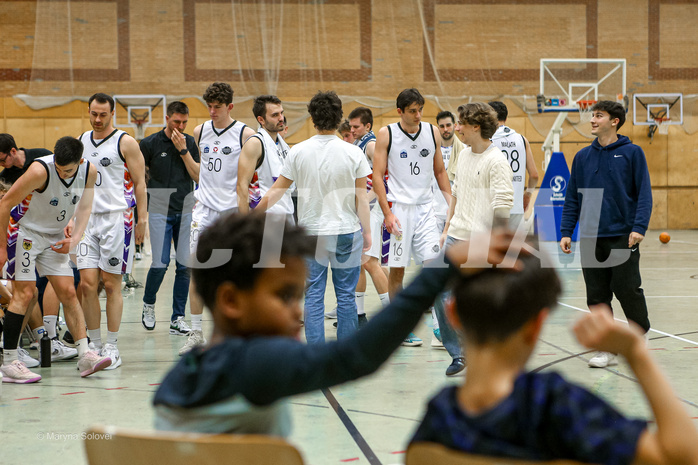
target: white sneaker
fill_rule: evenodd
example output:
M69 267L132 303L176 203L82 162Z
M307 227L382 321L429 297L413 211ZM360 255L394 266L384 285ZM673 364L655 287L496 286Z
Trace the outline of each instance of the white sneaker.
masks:
M29 354L27 350L18 347L17 352L18 360L24 364L27 368L31 368L38 367L41 363L36 359L32 358Z
M178 335L182 336L190 334L191 330L189 326L185 321L183 317L179 316L176 320L172 321L170 325L169 334L174 335Z
M202 330L191 330L188 337L187 341L183 347L179 351L179 357L187 353L196 347L202 345L206 344L206 339L204 338Z
M325 319L337 319L337 310L336 306L333 310L324 314Z
M608 352L604 352L600 351L593 357L589 360L588 365L589 367L598 368L602 368L613 365L617 365L616 355Z
M77 363L77 367L80 372L81 377L86 377L94 373L107 368L111 365L112 361L109 357L103 357L92 351L88 351L81 357L79 359Z
M117 368L121 366L122 362L119 351L116 344L106 343L101 350L99 355L103 357L107 357L111 359L111 364L103 369L107 370L112 370Z
M52 362L72 359L78 356L78 350L67 346L56 338L51 339L52 349L51 358Z
M11 363L12 364L0 366L0 373L2 376L2 382L7 383L13 383L24 384L37 382L41 380L41 376L30 371L22 361L16 360Z
M144 303L142 313L142 324L145 329L150 331L153 330L156 324L154 308L154 304L148 304Z

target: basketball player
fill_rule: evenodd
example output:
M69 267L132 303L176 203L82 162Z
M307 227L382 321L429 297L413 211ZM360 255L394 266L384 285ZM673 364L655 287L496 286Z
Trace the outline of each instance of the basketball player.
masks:
M272 95L263 95L255 98L253 106L253 113L260 126L258 132L248 139L242 148L238 164L238 176L237 185L238 207L240 212L246 213L257 205L263 196L271 187L279 176L289 150L288 146L279 133L285 129L284 121L283 108L280 98ZM284 215L289 221L293 221L293 214L294 208L291 196L291 190L288 190L276 204L268 210L268 213Z
M199 188L194 193L196 204L192 213L192 220L190 236L190 254L194 256L200 233L222 215L238 210L237 185L238 163L243 143L256 132L243 123L233 120L230 114L233 108L233 90L228 83L215 82L206 89L203 98L207 105L211 120L196 127L193 135L198 145L200 157ZM195 291L193 280L190 285L191 330L186 343L179 351L180 356L197 346L205 343L202 330L202 323L203 304Z
M92 213L77 251L77 264L80 271L83 294L83 307L90 339L100 354L110 357L112 363L107 369L118 368L122 363L117 343L123 310L123 298L121 292L122 275L130 272L132 258L134 222L133 207L137 206L139 213L138 221L135 226L135 243L142 243L148 221L144 159L137 141L122 130L113 127L114 101L109 95L97 93L90 97L88 104L90 122L93 129L79 136L84 146L84 158L97 167L97 176ZM102 345L101 332L101 313L98 292L100 275L103 281L106 293L107 339Z
M489 105L496 111L499 122L499 126L491 141L505 154L513 172L514 202L509 219L509 227L515 231L522 222L533 192L538 182L538 175L529 142L525 137L506 125L508 110L505 104L500 101L490 101ZM528 174L528 183L526 183L526 176L524 169Z
M354 137L352 134L351 127L348 120L344 119L339 126L337 131L345 142L352 143L352 145L355 141Z
M72 269L69 264L69 251L75 247L85 228L92 208L94 187L98 172L90 162L83 159L83 144L73 137L63 137L57 141L53 154L38 158L18 180L0 202L0 224L9 224L8 235L0 234L0 268L8 261L7 272L10 280L14 281L13 293L8 309L5 314L4 337L4 360L0 370L3 382L25 384L39 381L41 376L30 371L17 357L17 349L23 317L36 292L36 279L35 270L42 276L47 276L64 308L67 325L77 341L78 368L81 376L85 377L108 367L113 361L107 356L100 356L89 349L85 329L85 320L75 291ZM71 220L76 213L76 219L74 229Z
M384 224L391 237L389 257L389 290L391 299L401 290L405 269L412 256L418 265L437 257L440 250L438 229L433 210L432 178L436 180L447 202L450 198L451 190L440 149L442 139L436 127L421 121L425 100L416 88L404 89L397 97L397 110L401 120L380 130L376 142L373 164L373 179L380 179L387 170L389 174L387 194L383 183L374 183L373 187L385 218ZM402 345L417 346L422 344L422 340L411 334Z

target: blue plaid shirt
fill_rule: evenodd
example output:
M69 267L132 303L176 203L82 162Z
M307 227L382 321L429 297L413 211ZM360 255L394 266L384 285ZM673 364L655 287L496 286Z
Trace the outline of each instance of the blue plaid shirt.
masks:
M645 421L628 419L601 399L584 389L568 382L556 373L523 373L515 381L513 392L492 409L476 415L469 415L459 407L456 386L445 388L429 402L426 414L411 442L423 441L439 443L451 448L477 454L535 460L566 459L598 464L611 465L630 464L634 458L639 437L647 426Z

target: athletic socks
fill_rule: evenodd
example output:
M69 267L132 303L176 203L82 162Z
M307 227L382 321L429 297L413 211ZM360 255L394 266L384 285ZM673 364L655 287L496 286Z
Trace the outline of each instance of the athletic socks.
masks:
M44 325L48 334L48 337L52 339L57 337L57 325L58 315L44 315L43 318Z
M381 303L382 308L383 307L387 306L390 302L389 293L387 292L383 294L379 294L379 298Z
M93 330L88 329L87 334L90 340L98 351L102 348L101 332L100 328Z
M89 351L88 339L87 338L83 338L77 341L76 342L76 346L78 353L78 357L82 357L87 351Z
M35 329L31 330L35 340L40 341L46 331L46 330L45 326L40 326ZM49 333L49 337L51 337L50 335Z
M194 331L201 331L202 329L202 316L201 314L197 315L192 314L191 317L191 329Z
M364 300L365 292L355 292L355 299L357 310L357 315L361 315L365 314L364 305Z
M117 344L118 334L118 330L117 332L113 332L107 331L107 338L106 343L115 345Z

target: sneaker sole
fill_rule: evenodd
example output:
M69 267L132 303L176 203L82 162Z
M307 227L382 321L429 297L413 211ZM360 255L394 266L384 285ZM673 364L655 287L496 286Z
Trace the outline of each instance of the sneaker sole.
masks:
M179 330L170 328L169 333L170 335L183 336L188 336L190 332L191 331L183 332Z
M423 341L404 341L400 344L403 346L412 347L422 346L423 345Z
M78 355L77 351L73 354L69 355L65 355L59 356L54 358L53 355L51 361L54 362L65 361L74 359L79 356Z
M335 315L330 315L326 313L324 315L325 320L326 319L337 319L337 316Z
M147 326L145 322L143 321L142 320L142 325L146 330L150 331L154 330L155 326L155 324L154 322L152 327Z
M596 363L589 362L588 365L591 368L604 368L606 367L618 365L617 361L614 360L607 363Z
M34 383L39 381L43 378L39 375L36 375L38 376L32 378L26 379L18 379L6 377L2 376L2 382L5 383L25 384Z
M40 366L40 362L37 361L33 362L28 362L24 360L19 360L24 363L27 368L36 368Z
M83 371L80 374L83 378L91 375L97 372L105 369L110 366L112 362L110 358L106 358L91 369Z

